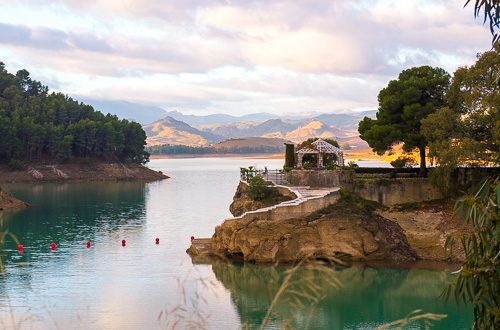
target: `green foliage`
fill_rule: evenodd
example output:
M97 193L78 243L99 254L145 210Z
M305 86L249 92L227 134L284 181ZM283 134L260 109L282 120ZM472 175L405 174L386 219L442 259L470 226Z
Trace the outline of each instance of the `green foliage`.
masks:
M259 176L255 176L249 179L249 195L252 200L257 201L262 201L270 199L276 196L277 193L276 189L267 186L265 180Z
M477 17L481 16L481 12L483 11L483 20L484 24L488 19L489 23L490 31L492 35L492 44L498 44L498 40L500 39L500 35L498 31L500 30L500 0L475 0L474 11L474 16ZM470 3L470 0L466 0L465 7Z
M455 73L446 98L448 106L441 109L422 120L422 132L429 142L430 156L435 157L439 166L432 174L431 178L441 186L448 187L453 169L459 166L476 166L500 164L500 51L500 42L492 50L478 55L478 60L473 66L459 68Z
M359 167L359 166L356 162L352 161L349 161L347 166L350 168L355 169Z
M459 238L466 255L466 260L463 265L457 280L442 293L447 301L452 291L458 304L460 300L473 306L474 318L473 329L500 329L500 202L500 183L498 178L485 181L474 196L467 196L457 201L456 206L456 212L464 218L467 225L472 228L472 232L465 233ZM452 244L454 239L450 237L446 242L447 249Z
M292 168L295 166L295 148L294 144L288 143L286 144L285 145L285 167Z
M315 138L310 138L300 143L297 147L297 149L301 149L302 148L311 146L313 142L317 141L319 138L317 137L313 137ZM340 147L337 141L333 139L327 138L322 138L324 141L336 147L340 148Z
M405 168L409 168L413 166L411 165L416 165L414 159L408 156L401 156L396 159L390 162L391 166L392 166L397 169Z
M20 170L24 169L25 165L24 162L18 159L11 159L8 164L8 167L12 170Z
M91 106L80 103L60 93L48 93L48 88L37 81L32 80L27 70L20 70L14 75L7 72L3 63L0 62L0 137L0 163L10 163L13 159L25 162L36 161L47 158L59 161L65 161L73 157L94 157L138 163L145 163L148 159L148 155L144 150L146 135L140 124L119 119L115 116L103 114L94 110Z
M401 72L397 80L391 80L386 88L382 89L378 95L379 107L376 120L366 117L359 123L358 130L362 139L368 142L373 151L381 154L392 149L393 145L402 142L404 151L410 151L416 148L420 149L421 165L421 174L426 173L425 150L427 143L425 136L421 134L421 120L436 111L444 105L444 96L449 84L450 76L444 69L427 66L421 66L408 69Z

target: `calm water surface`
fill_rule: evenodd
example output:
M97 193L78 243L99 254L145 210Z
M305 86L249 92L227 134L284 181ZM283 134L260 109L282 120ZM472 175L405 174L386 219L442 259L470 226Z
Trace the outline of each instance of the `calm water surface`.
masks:
M210 265L193 265L185 251L190 242L190 236L207 237L212 235L215 226L230 215L228 208L239 179L239 167L254 165L276 169L282 166L282 160L235 158L154 159L149 166L171 175L170 179L149 184L132 182L10 185L3 186L16 196L29 202L33 206L17 213L3 214L0 218L1 229L14 233L25 247L24 253L20 255L14 242L9 239L1 252L5 270L0 276L0 328L69 329L139 329L203 327L213 329L257 328L264 317L272 299L286 274L287 267L246 265L217 262ZM369 329L382 323L402 318L415 309L449 315L445 320L432 324L435 329L465 329L471 322L471 310L443 304L437 297L451 277L445 272L410 269L379 269L355 267L331 271L337 285L332 286L324 274L306 268L296 271L294 289L300 292L307 289L304 280L311 279L321 287L322 302L311 305L304 298L297 303L295 295L284 296L276 305L268 328L280 328L282 324L289 324L297 328L324 329ZM59 246L54 253L50 249L51 241ZM85 245L87 239L93 243L89 250ZM121 246L121 239L127 240L126 248ZM153 244L156 237L160 238L160 245Z

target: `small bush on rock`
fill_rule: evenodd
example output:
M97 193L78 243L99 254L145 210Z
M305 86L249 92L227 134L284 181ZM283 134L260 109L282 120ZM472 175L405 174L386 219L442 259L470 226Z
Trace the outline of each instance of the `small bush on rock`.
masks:
M249 180L249 195L252 200L257 201L262 201L273 197L277 192L272 188L267 186L265 181L262 177L258 176L255 176Z

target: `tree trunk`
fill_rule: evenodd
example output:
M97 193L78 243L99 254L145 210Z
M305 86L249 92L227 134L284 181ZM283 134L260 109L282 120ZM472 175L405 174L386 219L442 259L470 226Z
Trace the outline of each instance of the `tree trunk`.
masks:
M419 148L420 152L420 168L419 175L424 177L425 176L427 175L426 160L426 155L425 146Z

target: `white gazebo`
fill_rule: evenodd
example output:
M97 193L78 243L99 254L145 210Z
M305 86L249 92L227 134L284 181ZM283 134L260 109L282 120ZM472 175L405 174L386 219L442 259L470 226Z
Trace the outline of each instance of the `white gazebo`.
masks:
M323 168L323 158L325 154L332 154L336 155L336 164L340 166L344 166L344 162L343 155L342 151L338 148L327 142L321 139L318 139L309 146L300 149L296 151L297 157L297 167L302 169L302 159L305 154L318 154L318 168Z

